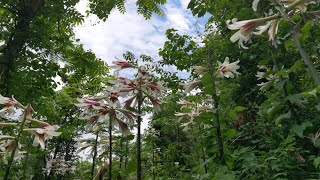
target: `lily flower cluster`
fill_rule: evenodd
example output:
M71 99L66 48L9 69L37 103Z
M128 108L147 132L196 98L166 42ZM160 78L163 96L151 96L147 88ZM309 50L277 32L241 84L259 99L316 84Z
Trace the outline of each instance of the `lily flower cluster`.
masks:
M120 108L119 97L123 94L117 89L113 88L106 91L105 96L101 96L83 99L78 99L76 106L83 109L81 116L79 119L88 120L92 126L96 125L105 124L106 121L108 125L110 122L112 126L117 125L122 133L126 135L130 134L129 124L133 124L135 115L132 111ZM123 116L126 121L122 120L121 116Z
M61 132L55 132L59 129L59 125L52 125L46 122L34 119L32 117L34 111L30 104L24 106L15 99L14 97L10 98L0 95L0 104L5 106L0 110L1 116L5 119L10 120L10 122L0 122L0 128L7 128L12 127L17 129L22 127L23 131L29 132L35 136L33 145L37 147L40 143L41 149L45 149L45 142L50 139L61 134ZM3 156L4 162L7 162L7 157L12 153L14 153L14 160L19 160L23 152L19 150L22 146L19 141L19 136L15 135L0 135L0 152ZM18 112L21 112L19 118L14 118ZM16 132L21 133L18 129ZM30 126L32 127L25 127Z
M276 6L276 9L280 11L274 14L271 9L269 14L265 17L256 19L249 20L239 21L235 18L227 21L227 27L231 30L239 30L231 36L230 41L234 42L238 41L239 46L245 49L249 48L243 45L249 41L250 41L252 35L260 35L267 31L269 37L269 41L275 46L280 42L276 37L278 30L279 23L283 19L288 19L288 17L292 17L297 10L300 13L306 13L308 5L315 3L317 1L309 0L270 0L272 4ZM253 0L252 7L254 11L257 11L258 7L259 0Z
M76 151L77 154L84 151L89 151L89 157L93 157L95 150L98 154L98 155L103 153L108 146L107 145L109 140L107 139L110 137L102 133L100 133L97 142L95 142L95 138L76 138L72 139L77 143L73 146L75 147L79 150ZM95 147L96 146L98 147Z
M182 112L177 112L174 114L177 118L178 116L180 121L184 120L182 119L186 119L190 120L180 125L184 127L184 130L187 130L194 125L194 119L199 116L200 116L201 113L204 112L210 111L212 107L209 106L212 106L208 104L208 99L204 99L203 102L198 104L194 102L189 101L184 99L181 99L176 103L182 106L180 108ZM210 99L209 101L211 101Z
M125 135L131 134L130 133L129 125L133 125L136 114L132 110L128 110L130 106L134 108L138 103L138 101L143 102L146 98L152 103L153 107L153 111L156 113L160 111L160 100L158 97L160 92L165 89L162 82L152 81L150 74L144 66L138 67L126 61L119 60L113 61L113 65L111 68L115 69L115 73L116 79L108 81L112 84L112 87L107 89L103 96L92 97L90 98L78 99L76 106L83 109L80 119L88 120L93 125L98 123L102 124L107 121L107 122L111 121L112 125L117 124L121 132ZM138 72L135 79L129 79L125 77L120 77L119 74L121 70L128 68L137 68ZM121 107L120 98L128 98L124 103L124 108Z
M15 137L12 136L0 135L0 153L3 157L3 161L6 165L8 162L7 158L10 157L11 154L14 148L14 143L15 145L16 141ZM21 144L19 142L17 150L15 151L14 158L15 161L20 162L21 159L24 152L20 151L19 149L21 148Z
M237 64L241 61L240 60L230 63L229 57L226 57L223 63L222 63L219 61L217 61L218 64L217 73L220 77L233 78L236 76L241 75L237 70L241 67ZM201 80L200 79L196 79L191 82L183 84L181 84L184 88L185 89L185 93L190 93L192 90L202 86L203 85ZM208 69L204 67L200 66L193 66L191 69L192 72L199 76L203 75L203 74L208 72Z
M159 96L162 91L166 89L161 81L156 81L152 80L152 76L148 70L145 66L136 66L126 61L119 60L117 61L113 61L113 66L110 67L116 69L115 74L118 78L116 80L108 81L112 84L122 93L126 93L126 96L129 97L124 103L126 108L130 107L135 108L138 104L140 100L141 105L145 105L144 101L147 100L151 103L153 108L153 112L156 113L160 112L160 102ZM136 75L134 79L129 79L125 77L119 77L119 71L127 68L134 68L138 70Z

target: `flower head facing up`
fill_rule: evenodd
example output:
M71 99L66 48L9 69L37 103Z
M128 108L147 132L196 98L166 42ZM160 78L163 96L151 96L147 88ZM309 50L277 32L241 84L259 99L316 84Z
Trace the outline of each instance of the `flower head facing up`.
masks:
M219 60L218 63L218 71L220 75L228 78L234 78L236 74L237 75L240 75L240 73L236 71L241 67L237 64L240 62L239 60L232 63L229 62L229 58L227 56L222 64Z

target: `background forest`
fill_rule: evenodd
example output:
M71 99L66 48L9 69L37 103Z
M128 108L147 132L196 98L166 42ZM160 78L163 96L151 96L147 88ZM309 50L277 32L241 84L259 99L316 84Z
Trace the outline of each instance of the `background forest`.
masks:
M116 11L126 13L126 0L89 0L85 17L75 8L80 0L1 0L0 5L0 145L0 177L4 179L32 179L36 180L63 179L209 179L225 180L238 179L320 179L320 36L319 25L320 15L320 0L210 0L188 0L188 8L195 17L207 16L204 33L189 35L183 34L175 29L167 29L166 34L167 38L161 49L151 49L159 54L160 59L153 59L150 55L139 52L123 52L123 57L116 57L111 65L98 58L92 50L86 50L74 33L74 28L84 23L86 17L94 14L101 21L108 21L109 15ZM137 12L147 21L153 16L167 16L161 8L168 2L164 0L136 0ZM148 130L141 131L141 122L149 122ZM181 77L181 71L190 74L188 79ZM178 71L168 71L168 66L175 67ZM122 71L131 71L130 76Z

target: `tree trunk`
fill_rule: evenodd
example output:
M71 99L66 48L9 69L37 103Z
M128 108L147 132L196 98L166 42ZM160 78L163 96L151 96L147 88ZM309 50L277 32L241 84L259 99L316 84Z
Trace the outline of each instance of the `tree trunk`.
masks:
M1 78L0 89L0 93L6 96L10 95L9 94L10 80L11 72L14 66L14 62L17 60L27 41L29 37L29 33L31 21L42 8L44 5L44 0L20 0L16 9L18 9L17 14L16 23L14 29L6 43L6 47L2 51L3 54L0 58L0 70Z

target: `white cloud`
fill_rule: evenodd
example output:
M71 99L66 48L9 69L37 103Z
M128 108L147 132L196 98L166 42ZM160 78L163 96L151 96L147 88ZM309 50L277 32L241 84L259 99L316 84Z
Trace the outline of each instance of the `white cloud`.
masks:
M84 46L87 49L91 49L97 56L105 61L109 64L115 59L114 57L122 58L122 54L128 51L130 51L137 55L144 54L149 55L159 61L158 49L162 47L166 39L165 31L170 28L174 28L185 34L195 34L195 25L197 21L197 18L193 17L191 13L187 8L189 0L168 0L167 4L163 6L166 16L164 17L154 16L149 20L145 20L143 16L136 13L135 1L128 1L126 6L127 12L123 14L116 10L110 15L106 22L99 22L97 18L92 15L85 20L85 23L79 26L74 29L76 36ZM81 1L77 6L78 11L84 14L87 8L87 1ZM185 78L189 75L186 71L178 73ZM176 67L171 67L167 70L176 70ZM143 125L143 129L147 127L147 121ZM128 75L127 72L123 72L123 75Z

